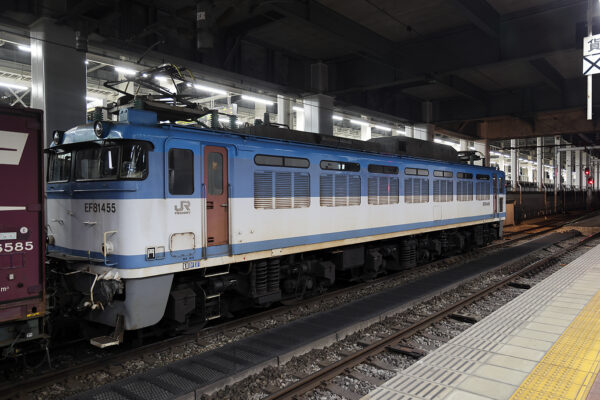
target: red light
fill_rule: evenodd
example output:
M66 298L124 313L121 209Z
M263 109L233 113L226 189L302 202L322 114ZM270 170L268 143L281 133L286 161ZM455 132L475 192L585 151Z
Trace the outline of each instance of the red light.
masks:
M590 171L589 167L586 167L584 171L584 173L587 177L588 176L590 175Z
M594 183L594 182L593 178L588 178L587 182L589 186L590 185L593 185Z

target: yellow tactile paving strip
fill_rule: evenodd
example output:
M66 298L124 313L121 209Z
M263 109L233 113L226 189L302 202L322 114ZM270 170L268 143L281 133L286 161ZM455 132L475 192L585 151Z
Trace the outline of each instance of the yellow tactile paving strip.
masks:
M582 400L586 399L595 377L600 369L600 290L579 313L534 369L525 379L512 396L511 400L555 399L564 400L571 399Z

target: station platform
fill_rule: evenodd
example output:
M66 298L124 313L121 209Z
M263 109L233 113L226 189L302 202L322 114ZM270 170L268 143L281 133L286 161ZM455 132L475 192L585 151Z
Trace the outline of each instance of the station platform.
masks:
M595 400L600 398L600 267L600 244L564 267L408 368L401 371L395 377L365 396L363 400L435 399L440 400L526 399Z

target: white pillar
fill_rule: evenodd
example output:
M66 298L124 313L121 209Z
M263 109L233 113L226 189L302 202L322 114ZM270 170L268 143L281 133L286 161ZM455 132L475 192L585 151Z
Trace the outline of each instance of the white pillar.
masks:
M277 123L279 124L286 125L291 128L291 101L287 98L281 95L277 95Z
M554 154L555 166L554 171L555 179L554 179L556 187L560 188L561 184L561 179L562 159L562 155L561 157L562 152L558 151L560 147L561 143L561 137L559 136L555 136L555 149Z
M537 186L540 191L543 190L544 179L543 152L543 140L542 136L537 138L536 160L536 164Z
M266 105L261 103L255 102L254 105L254 119L257 120L257 119L262 121L265 122L264 119L264 115L266 111Z
M365 125L361 125L360 140L365 141L370 140L371 138L371 126L367 124L363 124Z
M573 174L572 169L573 171L572 158L572 151L568 150L566 152L565 150L566 156L565 155L566 161L566 183L571 189L573 186Z
M474 146L475 146L475 150L481 153L484 159L481 165L486 166L490 166L490 159L489 161L490 153L489 140L487 139L482 139L484 140L475 141Z
M405 136L412 138L414 138L414 127L411 125L406 125L405 128Z
M32 80L31 107L44 110L44 115L45 147L50 143L54 130L67 130L75 126L86 122L86 76L85 53L76 51L73 47L75 40L75 32L63 25L58 26L50 18L42 18L31 25L31 72Z
M578 190L582 188L582 179L581 160L581 156L582 152L578 150L576 151L575 152L575 186Z
M304 131L305 129L305 124L304 109L302 108L297 107L297 108L298 109L294 110L296 119L295 128L293 129L300 131Z
M463 139L460 139L460 151L468 151L468 141Z
M333 135L333 97L320 94L304 97L304 105L305 131L317 133L324 135Z
M517 146L517 139L511 139L511 180L513 189L516 189L518 185L518 181L519 177L518 170L519 165L518 160L518 152L516 148Z

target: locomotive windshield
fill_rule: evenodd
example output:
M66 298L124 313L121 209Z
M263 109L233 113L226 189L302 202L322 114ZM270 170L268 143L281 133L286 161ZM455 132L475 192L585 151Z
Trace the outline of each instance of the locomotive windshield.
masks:
M147 143L126 141L128 142L90 143L86 146L80 144L75 148L66 147L50 153L48 173L48 182L62 182L69 181L71 176L77 181L112 180L125 180L146 179L148 167L148 149L152 146Z

